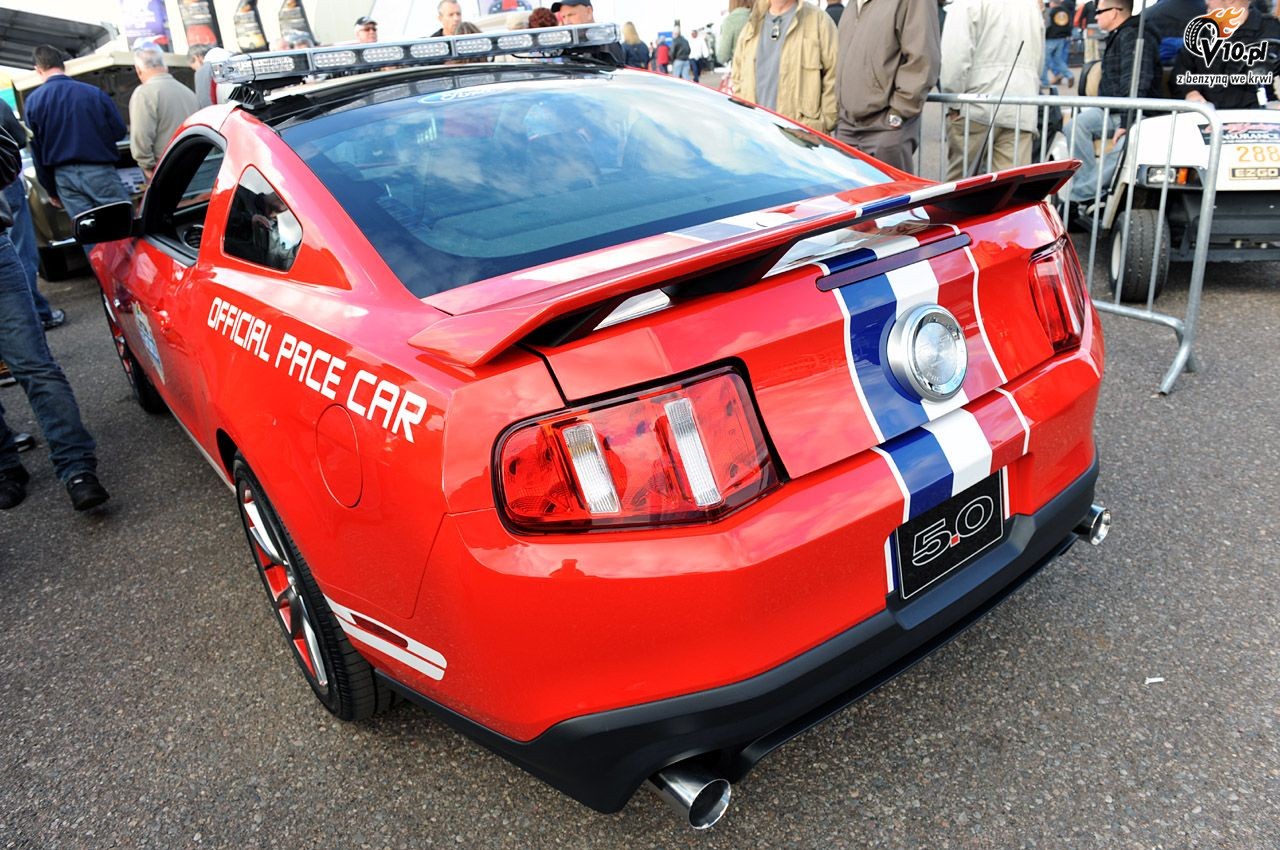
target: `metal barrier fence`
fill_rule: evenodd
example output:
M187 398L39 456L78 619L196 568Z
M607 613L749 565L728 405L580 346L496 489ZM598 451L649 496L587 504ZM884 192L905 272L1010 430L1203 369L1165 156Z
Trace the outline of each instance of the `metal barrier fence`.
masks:
M1179 348L1158 389L1168 395L1183 371L1195 372L1194 344L1212 227L1222 143L1222 123L1211 106L1181 100L1063 96L1008 96L1003 99L1002 116L1012 107L1035 107L1035 124L1011 127L1013 156L1022 151L1036 161L1076 158L1082 144L1094 145L1098 137L1083 129L1072 132L1079 117L1100 128L1103 152L1122 116L1130 118L1127 129L1112 152L1096 154L1097 168L1089 201L1069 202L1063 196L1054 200L1069 227L1073 220L1089 224L1089 250L1085 266L1089 291L1093 292L1094 267L1101 233L1110 235L1108 272L1113 297L1093 300L1098 310L1172 328ZM922 175L946 180L949 160L959 165L960 156L973 157L961 168L964 174L994 170L997 158L995 138L971 154L971 141L975 136L980 145L989 127L974 116L987 117L999 99L992 95L931 94L928 99L944 109L938 141L939 173ZM1174 142L1178 129L1191 119L1178 120L1187 112L1204 120L1208 128L1209 157L1204 167L1175 167ZM1185 315L1180 317L1154 309L1171 258L1193 262ZM1191 216L1192 204L1180 206L1181 239L1177 249L1170 245L1169 192L1193 192L1198 180L1200 196L1198 215ZM1142 143L1142 133L1167 135L1162 158L1159 154L1160 135L1155 135L1156 145ZM1143 123L1143 119L1169 115L1168 120ZM1008 130L1001 139L1001 147L1009 151ZM1120 302L1146 300L1143 308ZM1145 298L1140 284L1146 278ZM1194 242L1189 231L1195 224Z

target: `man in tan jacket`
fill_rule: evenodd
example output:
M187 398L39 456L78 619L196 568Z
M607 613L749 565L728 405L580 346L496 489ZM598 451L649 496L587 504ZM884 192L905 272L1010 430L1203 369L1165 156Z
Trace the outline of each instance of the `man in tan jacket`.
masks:
M836 87L837 31L829 16L817 7L797 0L757 0L736 44L732 67L733 91L737 97L757 103L820 132L829 133L835 128L837 113Z
M894 167L911 171L919 133L919 117L928 94L937 81L940 65L939 18L936 0L852 0L846 7L839 26L838 124L835 132L838 139Z

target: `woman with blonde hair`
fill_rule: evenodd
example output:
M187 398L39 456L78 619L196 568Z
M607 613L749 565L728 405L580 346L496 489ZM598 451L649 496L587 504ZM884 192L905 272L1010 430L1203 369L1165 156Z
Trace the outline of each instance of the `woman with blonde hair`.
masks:
M625 63L628 67L647 68L649 64L650 54L648 47L640 38L634 24L628 21L624 23L623 28L622 46L625 56Z

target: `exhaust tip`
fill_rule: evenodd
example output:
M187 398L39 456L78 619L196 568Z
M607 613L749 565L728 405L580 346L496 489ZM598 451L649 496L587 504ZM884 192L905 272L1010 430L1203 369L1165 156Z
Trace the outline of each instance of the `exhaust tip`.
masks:
M1075 527L1074 532L1077 536L1094 546L1100 545L1108 536L1112 520L1110 510L1098 504L1093 504L1083 520Z
M709 828L718 822L727 810L731 797L731 785L726 779L719 778L706 785L695 798L689 810L688 819L690 827L700 830Z
M650 776L649 787L677 811L693 829L701 830L710 828L721 819L729 806L732 791L730 782L722 777L715 776L696 765L686 763L674 765Z

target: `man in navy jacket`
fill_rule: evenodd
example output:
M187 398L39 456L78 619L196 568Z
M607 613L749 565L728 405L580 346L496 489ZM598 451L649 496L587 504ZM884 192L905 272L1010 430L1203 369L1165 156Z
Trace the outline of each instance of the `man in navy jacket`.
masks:
M56 48L45 45L34 50L34 67L44 83L27 97L24 107L25 118L33 133L31 148L38 178L55 206L65 208L71 218L97 206L131 199L114 170L118 155L116 142L126 136L126 127L114 102L100 89L67 77L61 54Z

